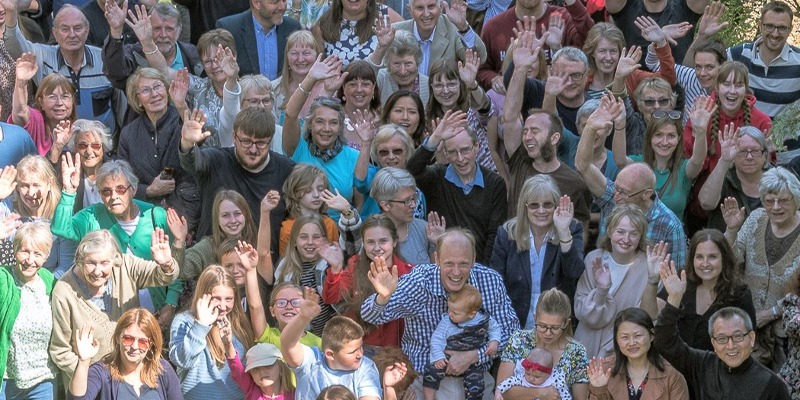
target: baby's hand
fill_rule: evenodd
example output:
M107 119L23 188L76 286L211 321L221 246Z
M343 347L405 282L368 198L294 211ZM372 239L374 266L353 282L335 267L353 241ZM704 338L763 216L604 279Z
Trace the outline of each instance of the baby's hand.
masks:
M503 396L499 388L495 390L494 396L494 400L504 400L503 397Z
M499 343L500 342L492 340L494 341L490 341L485 352L486 356L493 356L498 352L499 348Z
M446 359L442 359L435 362L434 365L437 369L445 369L447 366L447 361Z

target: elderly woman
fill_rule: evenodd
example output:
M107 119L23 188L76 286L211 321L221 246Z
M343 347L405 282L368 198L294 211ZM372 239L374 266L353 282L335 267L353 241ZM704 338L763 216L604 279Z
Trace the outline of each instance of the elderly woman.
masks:
M247 75L240 78L235 91L230 90L225 85L223 97L223 106L220 112L219 138L221 147L229 147L234 145L233 138L233 127L236 116L243 109L254 107L261 107L273 113L274 95L271 82L264 75ZM282 141L283 129L276 121L275 130L271 140L270 150L283 155Z
M520 330L512 334L501 355L501 361L497 375L497 382L502 382L513 375L523 376L524 368L521 363L534 347L542 348L551 354L553 362L552 374L563 380L573 399L586 399L589 393L587 371L589 363L585 347L573 338L571 321L572 307L567 295L555 288L542 292L536 307L536 322L533 329ZM515 386L503 393L503 398L509 400L528 400L534 398L559 398L559 392L557 388L550 386L542 388L530 388Z
M74 152L77 161L78 157L81 168L82 176L77 189L73 212L75 213L90 205L103 202L96 184L96 174L100 167L106 159L106 152L110 151L112 146L111 131L99 121L80 119L72 123L72 138L68 147ZM60 174L61 162L54 164Z
M757 337L754 355L759 361L777 370L782 366L786 358L784 353L786 337L782 319L783 312L781 302L788 291L788 281L800 265L800 245L798 239L800 223L800 182L795 175L780 166L763 173L757 190L764 208L755 209L745 218L745 210L739 206L735 198L731 197L726 198L721 208L727 227L725 234L728 241L745 263L744 279L752 291L753 302L756 312Z
M404 128L412 140L413 148L419 147L425 139L426 131L426 126L425 111L423 103L419 95L415 92L401 89L393 93L383 104L381 119L381 124L395 124Z
M398 237L397 250L402 258L412 264L427 264L433 259L436 238L444 232L444 222L433 212L429 217L429 222L414 216L420 199L419 192L414 179L407 170L391 167L387 167L379 170L372 181L370 195L377 203L382 213L388 216L394 223Z
M384 59L385 68L381 68L377 73L377 84L381 94L381 103L386 105L389 96L399 90L406 90L418 93L424 105L429 103L429 84L427 75L421 73L418 69L422 56L419 43L412 33L408 31L402 30L396 33L391 45L387 49Z
M75 88L69 78L59 74L52 74L44 78L38 86L35 96L35 108L28 107L28 85L38 71L37 59L33 53L25 53L17 60L16 69L16 82L14 90L11 115L7 121L22 127L29 132L41 156L51 155L51 161L56 161L69 140L69 131L64 129L57 129L63 121L74 121L76 117L76 111L74 103Z
M56 370L50 360L47 347L53 326L52 314L42 311L50 308L50 296L56 279L46 268L42 268L49 255L53 242L49 225L43 222L31 222L23 225L17 230L13 240L14 262L0 266L0 315L4 315L0 321L0 373L4 373L3 390L7 398L37 398L54 398Z
M282 75L276 79L272 81L275 97L273 104L273 112L279 125L283 125L285 114L285 109L288 101L309 72L317 57L322 51L321 44L316 41L310 31L300 30L294 32L287 38L286 49L284 55ZM316 96L309 96L305 103L307 107ZM304 111L308 108L304 106Z
M134 200L134 189L138 183L138 179L131 169L128 163L122 160L115 160L103 164L98 171L96 180L102 202L90 206L73 215L75 196L80 179L80 165L72 163L66 156L62 165L63 187L62 195L57 207L51 228L54 234L77 242L92 231L99 229L108 229L122 251L146 260L155 260L151 245L155 231L169 229L174 239L172 246L177 258L183 260L183 249L188 228L185 219L181 219L173 209L168 214L163 208L138 200ZM153 288L140 294L145 307L158 311L161 323L165 325L174 314L183 286L182 281L171 279L169 288Z
M131 396L163 400L183 400L179 379L169 362L161 357L163 340L157 319L148 311L142 308L135 308L127 311L120 316L111 338L111 353L101 361L92 363L100 349L100 343L95 340L94 329L89 325L80 328L77 334L74 350L79 359L69 386L70 397L74 399L89 400Z
M413 142L404 129L398 125L391 124L380 127L374 137L368 132L363 134L369 139L360 150L355 169L355 187L365 197L361 212L362 219L382 211L376 201L369 195L375 175L381 168L390 167L405 169L407 161L414 149ZM421 191L416 189L418 199L414 212L414 218L425 219L426 215L424 197Z
M699 191L698 199L702 208L708 212L708 222L707 227L724 231L726 224L723 213L719 207L721 201L729 197L735 198L739 205L744 208L746 217L752 211L762 206L760 191L760 183L765 172L770 168L768 144L767 140L758 128L750 126L745 126L736 130L730 125L726 125L720 134L720 158L716 165Z
M583 257L583 233L582 224L573 218L574 208L568 196L562 196L554 179L548 175L542 174L527 179L522 187L515 217L505 222L498 230L493 249L490 266L502 276L509 296L522 326L526 329L532 329L536 323L534 313L539 296L544 292L555 287L567 294L570 298L574 297L577 280L583 271L581 261Z
M587 372L590 383L590 400L604 400L637 398L661 400L689 400L689 393L686 381L682 374L676 370L663 359L652 344L654 339L654 324L647 312L638 308L628 308L619 312L614 321L614 361L604 365L604 359L592 359Z
M94 327L94 337L99 343L99 351L91 357L91 362L97 362L113 351L114 335L117 322L124 312L141 306L137 294L141 288L168 285L178 276L178 261L172 257L168 238L162 229L156 228L152 235L150 250L152 262L122 251L112 232L105 229L94 230L85 235L77 247L75 265L56 284L53 290L52 305L54 325L49 349L52 360L63 373L66 382L70 381L82 356L75 352L73 344L77 342L77 330L88 325Z

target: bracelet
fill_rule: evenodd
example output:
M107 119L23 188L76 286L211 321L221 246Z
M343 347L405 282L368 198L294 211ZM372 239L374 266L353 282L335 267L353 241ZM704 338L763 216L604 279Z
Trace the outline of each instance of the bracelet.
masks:
M144 50L144 48L142 48L143 51L145 55L152 55L159 51L157 45L153 50L148 52L149 51Z
M657 286L659 282L659 280L653 281L648 280L648 285L650 285Z
M460 30L458 30L458 33L463 36L464 35L468 33L471 27L469 24L466 29L462 31Z
M311 93L302 88L302 84L298 84L298 90L302 92L301 93L305 94L306 96L310 96Z
M624 127L623 125L622 128L620 128L614 127L614 130L617 131L625 131L626 129L625 125Z
M559 241L561 244L565 244L570 243L574 240L573 239L571 236L568 240L563 240L559 239Z

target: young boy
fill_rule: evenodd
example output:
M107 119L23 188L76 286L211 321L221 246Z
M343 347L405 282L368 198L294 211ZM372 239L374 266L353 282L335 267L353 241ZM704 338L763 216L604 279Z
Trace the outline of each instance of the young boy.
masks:
M433 400L446 371L448 361L445 350L460 351L466 351L475 350L481 347L488 341L486 355L493 356L498 350L502 334L500 325L485 312L481 311L482 305L481 293L473 286L465 285L461 291L449 295L448 302L448 312L444 315L434 331L431 341L430 363L426 369L423 382L423 393L426 400ZM466 400L482 400L484 389L484 370L477 364L473 364L467 368L463 375L463 380Z
M287 364L296 374L297 381L296 400L315 400L321 391L329 386L337 384L345 386L353 392L359 400L380 400L383 395L378 371L374 363L363 355L362 340L364 333L362 328L354 321L346 317L337 316L328 321L322 333L322 354L316 353L309 347L298 342L309 322L320 313L319 297L314 290L306 288L306 295L300 307L299 315L289 322L281 333L281 351Z

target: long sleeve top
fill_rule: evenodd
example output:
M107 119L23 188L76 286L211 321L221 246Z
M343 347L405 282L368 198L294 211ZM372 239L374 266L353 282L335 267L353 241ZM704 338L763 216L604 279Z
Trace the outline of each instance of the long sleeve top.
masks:
M231 376L245 394L245 400L293 400L294 398L293 393L282 393L277 397L267 396L262 392L260 387L253 381L253 379L249 373L245 371L245 367L238 355L231 358L226 358L231 372Z
M665 369L662 371L651 363L647 375L647 382L641 394L640 400L689 400L689 393L686 381L682 374L676 370L670 364L665 364ZM621 400L629 398L627 379L627 375L622 374L609 377L608 385L601 387L596 387L590 386L589 400ZM604 365L604 368L612 368L613 364L610 362Z
M112 378L111 373L103 362L96 362L90 366L88 373L86 393L82 396L73 396L67 389L67 399L72 400L113 400L119 398L118 394L121 382ZM162 373L158 376L156 392L161 400L183 400L183 395L181 392L180 383L176 374L169 362L162 358L160 361L162 369Z
M469 326L480 325L488 316L488 340L481 345L483 346L492 341L496 341L499 343L502 339L502 329L495 319L480 310L472 319L460 324L454 324L447 313L443 315L434 332L431 338L431 348L429 360L432 363L446 358L445 351L447 348L447 339L451 336L464 332L465 328Z

